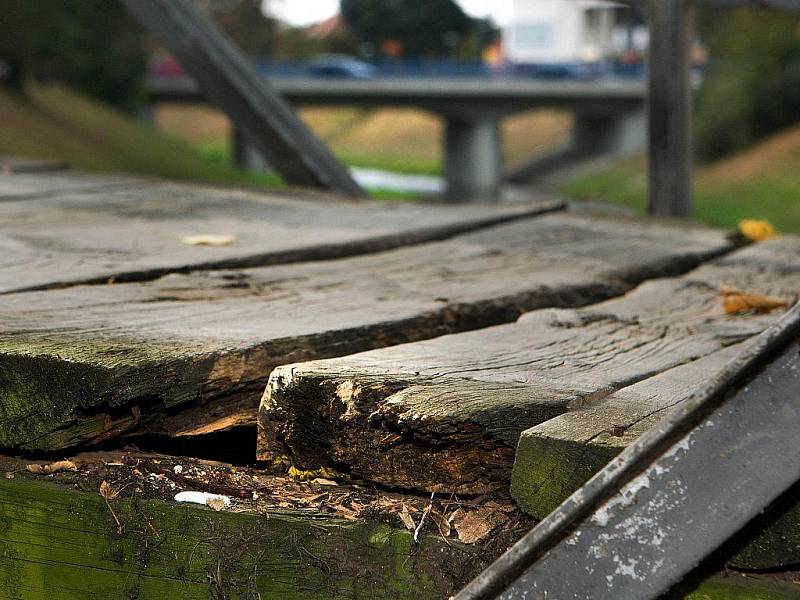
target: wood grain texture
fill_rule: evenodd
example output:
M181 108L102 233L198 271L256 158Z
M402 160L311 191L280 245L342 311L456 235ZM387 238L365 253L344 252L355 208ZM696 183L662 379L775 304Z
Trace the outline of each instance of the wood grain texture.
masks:
M684 270L731 247L721 231L630 222L558 213L497 226L450 239L361 257L245 270L172 274L151 282L92 286L5 295L0 306L0 445L47 449L106 439L140 427L159 428L171 434L205 426L193 417L191 424L164 419L164 411L173 412L220 398L242 410L256 406L271 369L280 364L337 356L512 321L524 311L547 306L579 306L622 293L643 279L657 274ZM215 419L230 416L213 409ZM501 334L494 343L504 346Z
M451 207L419 204L346 201L332 196L325 201L304 201L301 197L143 180L118 181L101 178L91 187L92 179L72 175L18 176L0 177L0 189L15 197L30 192L37 199L3 203L0 215L0 293L61 286L79 283L150 279L169 272L232 267L242 267L326 259L379 251L430 240L442 239L461 232L563 207L560 201L543 201L526 206L502 207L469 206L454 212ZM233 244L221 247L193 246L181 242L183 236L207 234L234 236ZM86 191L72 190L72 185L92 188Z
M382 484L404 488L476 493L507 484L519 435L528 428L568 412L601 405L601 401L661 373L717 353L762 331L776 315L726 315L721 303L720 284L791 298L800 288L800 238L784 238L735 252L679 278L648 281L623 297L575 310L541 310L525 314L515 323L336 359L283 366L273 371L259 414L261 458L288 452L299 465L337 464L357 475ZM547 464L558 470L557 458Z

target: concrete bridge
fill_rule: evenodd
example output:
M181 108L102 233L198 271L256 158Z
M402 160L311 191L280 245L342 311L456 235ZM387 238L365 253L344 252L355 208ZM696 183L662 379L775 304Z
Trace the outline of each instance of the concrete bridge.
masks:
M445 173L448 197L454 199L496 198L504 177L500 137L501 119L518 112L545 107L569 109L576 115L570 146L509 176L516 179L565 165L572 161L603 153L629 153L645 148L646 122L644 115L645 83L640 81L618 80L567 81L522 79L372 79L366 80L299 78L270 78L272 88L293 105L413 106L433 112L445 119ZM199 102L203 98L196 83L188 76L151 76L145 82L151 103L169 101ZM236 157L242 165L251 167L262 162L241 135L235 135Z

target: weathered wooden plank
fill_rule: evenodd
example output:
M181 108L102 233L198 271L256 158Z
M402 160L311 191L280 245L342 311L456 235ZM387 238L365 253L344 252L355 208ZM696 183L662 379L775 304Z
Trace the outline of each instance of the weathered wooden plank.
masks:
M511 321L524 311L545 306L578 306L620 294L646 277L685 270L732 247L720 231L558 213L488 228L445 241L334 261L277 266L234 272L199 272L186 275L174 274L151 282L104 286L90 286L6 295L0 307L0 445L47 449L109 438L130 429L156 427L171 434L210 429L198 412L220 419L225 427L241 422L229 412L255 408L271 368L289 362L336 356ZM165 419L162 411L195 406L217 398L224 399L225 409L205 407L175 420Z
M91 178L68 176L19 176L0 177L0 189L5 183L18 192L31 188L39 196L47 189L59 194L33 201L4 203L0 221L0 292L53 287L82 282L100 282L150 278L172 271L249 266L325 259L377 251L444 237L496 223L560 208L560 201L543 201L526 206L497 208L470 206L458 211L442 206L406 203L350 202L332 198L324 202L304 201L298 197L143 180L110 181L107 188L103 177L90 185ZM181 237L200 234L235 236L231 245L216 247L186 245ZM95 192L68 192L71 185L95 187Z
M149 455L99 455L90 461L77 457L78 472L59 473L52 477L30 476L21 461L2 460L4 471L18 471L11 480L0 477L0 598L33 600L55 598L62 600L153 598L218 599L223 598L351 599L445 598L451 595L519 533L498 531L502 540L487 551L482 544L469 546L454 539L444 539L430 519L416 545L399 518L402 505L419 521L427 499L361 491L349 487L302 483L224 465ZM232 506L217 512L203 506L175 503L172 497L182 490L210 491L231 496ZM108 503L99 492L102 480L108 483ZM465 505L463 509L470 512L481 507ZM451 503L448 515L459 507Z
M527 313L516 323L341 358L279 367L272 374L260 408L260 457L287 453L303 468L329 463L344 465L354 474L382 484L404 488L476 493L508 483L515 448L521 431L569 411L594 406L599 401L658 374L712 355L765 329L775 315L725 315L719 286L723 284L790 298L800 287L800 238L784 238L731 254L680 278L648 281L626 296L578 310L544 310Z
M620 452L676 406L691 396L693 392L722 370L728 362L741 350L746 341L710 354L690 363L681 365L638 383L622 389L586 407L568 412L524 431L520 436L511 481L512 494L523 509L541 520Z

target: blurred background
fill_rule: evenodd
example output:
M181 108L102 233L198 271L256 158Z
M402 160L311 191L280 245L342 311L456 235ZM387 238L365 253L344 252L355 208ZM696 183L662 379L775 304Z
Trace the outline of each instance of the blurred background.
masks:
M647 32L642 13L607 2L516 0L313 0L196 0L268 78L338 80L404 79L410 88L423 79L594 81L641 80L646 74ZM181 66L134 23L120 3L103 0L0 0L0 154L65 160L75 168L98 171L122 171L193 180L261 186L283 185L269 170L238 168L234 162L231 126L224 114L203 102L149 102L148 81L183 77ZM767 218L784 231L800 230L800 15L749 9L723 11L700 7L697 14L698 31L694 59L698 84L694 135L696 159L695 219L730 228L743 218ZM441 186L444 123L436 115L416 108L383 106L307 106L299 109L300 116L380 199L411 200L436 192ZM641 152L622 157L610 156L540 182L541 186L578 199L609 201L642 212L645 200L645 158ZM515 114L502 121L502 159L510 169L561 147L569 137L573 117L569 111L546 109Z

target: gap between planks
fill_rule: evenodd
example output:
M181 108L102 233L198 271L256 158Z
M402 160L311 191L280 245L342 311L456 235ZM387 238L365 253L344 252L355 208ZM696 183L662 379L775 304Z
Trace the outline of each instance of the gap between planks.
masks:
M100 190L67 190L53 197L40 197L34 202L12 202L5 205L0 224L4 232L0 237L0 293L53 289L84 284L152 280L170 273L250 267L337 259L445 239L499 224L565 209L563 200L543 200L526 205L452 207L443 205L395 204L367 201L351 201L340 198L319 202L298 196L164 182L141 179L121 184L111 177L107 188ZM218 233L233 236L233 244L221 247L190 247L180 241L183 236L200 233ZM0 192L4 182L13 181L23 176L4 176L0 181ZM41 185L60 186L45 177ZM71 175L75 186L84 181Z
M563 415L581 415L583 409L607 405L634 386L647 387L660 374L715 354L760 332L777 317L773 315L725 315L719 288L724 285L790 298L800 289L800 238L787 237L741 250L706 264L680 278L647 281L624 296L576 310L548 309L526 313L515 323L323 361L287 365L273 371L260 409L260 458L265 459L288 453L303 469L331 463L371 481L400 488L463 493L478 493L508 485L518 439L524 430ZM538 479L525 484L534 490L548 483L553 488L572 463L565 458L566 469L555 452L547 462L540 451L531 453L531 461L541 465ZM659 407L654 402L643 414Z
M235 272L198 272L187 275L172 274L152 282L112 286L79 286L65 289L7 295L0 311L5 332L0 344L0 442L6 446L42 451L108 439L145 428L173 435L190 430L205 430L202 412L224 420L228 414L207 402L256 404L272 367L290 362L331 357L512 321L525 311L548 306L578 306L619 295L650 276L679 273L734 247L722 232L707 229L555 212L533 219L522 219L441 241L335 261L266 267Z

